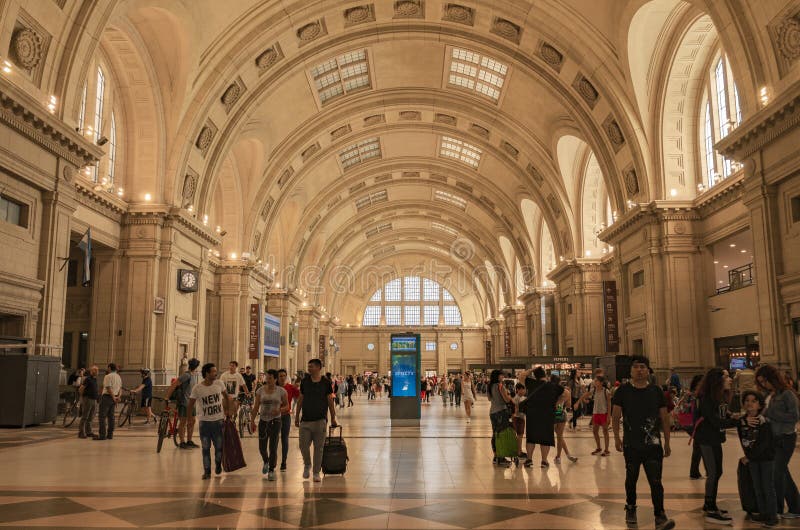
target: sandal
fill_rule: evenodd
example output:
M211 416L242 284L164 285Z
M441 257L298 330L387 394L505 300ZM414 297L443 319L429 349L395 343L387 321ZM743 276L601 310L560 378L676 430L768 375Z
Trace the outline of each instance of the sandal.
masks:
M549 467L549 463L546 461L542 461L541 464L541 468L547 468Z
M610 451L606 450L601 453L601 456L605 457L610 455Z
M602 452L602 450L598 448L599 449L597 449L590 454L592 455L600 455Z
M530 459L526 459L523 465L528 468L532 467L533 463L534 462Z
M567 456L567 457L570 461L570 462L574 463L578 461L578 458L570 455Z

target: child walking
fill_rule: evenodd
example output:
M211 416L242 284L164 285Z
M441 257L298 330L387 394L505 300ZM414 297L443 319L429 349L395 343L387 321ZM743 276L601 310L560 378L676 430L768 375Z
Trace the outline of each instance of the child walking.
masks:
M772 527L778 524L774 471L775 445L771 428L767 423L762 413L765 403L762 395L750 389L742 393L742 399L745 415L738 421L737 426L740 441L745 455L741 461L748 466L752 480L759 512L757 516L752 516L753 520L761 522L764 527ZM744 503L749 499L742 499Z
M517 383L515 386L515 395L512 399L515 407L515 412L512 418L512 423L517 436L518 445L519 449L518 453L520 458L527 458L527 453L523 451L525 432L525 426L526 418L525 413L520 411L520 403L526 399L526 390L525 385L521 383Z
M602 375L597 375L594 380L592 388L581 397L581 403L587 403L593 399L592 422L593 435L596 442L596 450L590 454L594 455L609 456L609 410L610 396L608 391L605 387L605 377ZM604 449L600 449L600 437L599 432L601 428L603 430L604 442Z

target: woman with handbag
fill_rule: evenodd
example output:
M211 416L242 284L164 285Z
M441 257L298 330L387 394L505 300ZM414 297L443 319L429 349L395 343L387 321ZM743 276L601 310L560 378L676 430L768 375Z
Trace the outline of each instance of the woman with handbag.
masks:
M525 467L531 467L533 464L532 457L537 443L541 448L541 468L549 468L548 456L550 448L556 446L554 433L555 415L555 407L558 400L565 390L562 386L553 384L546 380L546 372L540 365L534 369L523 371L519 378L525 381L527 399L519 405L520 410L526 414L526 432L527 458L525 462Z

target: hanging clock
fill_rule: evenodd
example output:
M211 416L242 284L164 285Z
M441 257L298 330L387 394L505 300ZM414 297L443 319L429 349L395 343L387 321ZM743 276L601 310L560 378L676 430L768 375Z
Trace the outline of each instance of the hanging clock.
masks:
M197 271L189 269L178 269L178 290L182 292L196 292L198 289L199 280Z

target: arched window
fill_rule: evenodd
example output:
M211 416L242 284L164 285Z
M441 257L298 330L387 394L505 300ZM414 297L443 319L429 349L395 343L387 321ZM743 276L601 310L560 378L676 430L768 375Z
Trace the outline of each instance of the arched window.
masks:
M700 144L703 155L702 162L707 187L711 187L733 174L732 162L715 151L713 147L715 143L726 137L731 131L742 119L738 95L738 90L733 79L729 61L726 55L720 51L714 56L708 73L700 110L701 121Z
M85 122L85 116L87 97L87 83L85 82L83 86L79 113L78 122L78 128L81 132L84 128Z
M438 325L440 321L449 326L462 325L461 312L450 292L435 281L417 276L407 276L391 280L372 295L364 313L362 326L377 326L383 323L388 326L431 326Z
M116 151L116 122L115 115L112 111L111 118L108 157L108 169L107 176L109 184L114 182Z
M95 107L95 114L94 137L95 141L100 138L103 122L103 112L105 93L105 76L102 68L98 65L97 71Z

